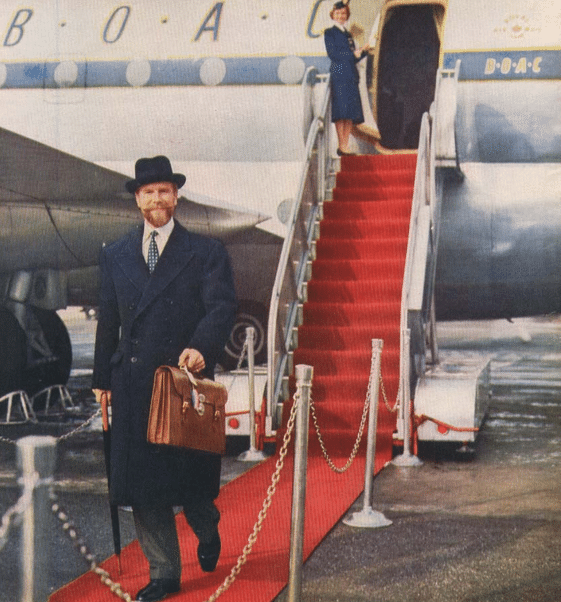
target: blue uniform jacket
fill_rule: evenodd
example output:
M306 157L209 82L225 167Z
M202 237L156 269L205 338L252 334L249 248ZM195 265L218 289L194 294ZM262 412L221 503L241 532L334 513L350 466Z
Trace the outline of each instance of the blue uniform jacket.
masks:
M367 54L363 53L359 59L354 55L355 47L354 40L349 32L344 32L336 26L334 26L325 30L324 35L325 47L331 62L330 68L332 97L332 121L337 121L341 119L350 119L356 124L364 122L363 113L358 86L359 82L359 76L356 64Z

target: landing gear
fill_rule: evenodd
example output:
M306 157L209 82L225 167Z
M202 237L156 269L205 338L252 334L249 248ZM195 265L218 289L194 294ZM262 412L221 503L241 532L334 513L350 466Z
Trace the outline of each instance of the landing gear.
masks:
M260 304L248 301L241 301L235 324L230 337L226 345L223 361L223 367L226 369L233 369L237 367L238 360L243 348L246 337L246 327L253 327L255 331L254 347L255 351L255 364L261 364L266 362L267 350L267 310Z
M18 321L10 311L0 307L0 396L23 388L23 383L24 371L27 360L26 336Z
M55 311L27 307L26 312L26 322L29 326L26 333L18 320L8 309L0 308L0 331L2 335L0 339L0 395L16 390L23 389L31 396L43 388L57 384L66 384L69 378L72 360L71 342L65 325Z

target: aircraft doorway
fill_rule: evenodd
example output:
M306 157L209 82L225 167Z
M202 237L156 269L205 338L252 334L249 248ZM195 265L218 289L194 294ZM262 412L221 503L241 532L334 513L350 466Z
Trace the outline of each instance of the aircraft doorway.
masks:
M381 136L381 146L393 150L417 149L418 140L422 114L428 110L434 97L436 74L439 65L440 45L440 32L445 10L444 5L423 3L415 4L391 1L386 4L382 18L382 26L375 69L374 88L371 92L375 108L375 117Z

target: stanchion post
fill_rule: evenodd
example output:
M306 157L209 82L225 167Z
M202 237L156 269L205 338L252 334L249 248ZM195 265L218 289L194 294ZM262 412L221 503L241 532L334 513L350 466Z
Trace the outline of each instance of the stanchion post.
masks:
M380 339L372 339L372 354L373 358L369 390L370 396L366 459L365 466L365 480L363 502L363 509L359 512L355 512L349 517L342 521L349 526L374 528L392 525L392 521L386 518L381 512L375 511L372 507L372 489L375 460L378 406L381 370L381 355L384 341Z
M263 452L257 449L256 444L255 400L255 353L254 349L255 331L254 327L246 327L247 350L248 366L248 393L249 415L249 433L250 445L249 450L241 453L237 459L240 461L261 461L267 457Z
M423 462L411 453L411 405L410 382L410 372L409 368L410 360L410 330L406 329L402 334L402 356L401 383L402 399L401 399L403 415L403 453L397 456L392 462L395 466L408 467L420 466Z
M300 397L296 417L293 494L292 501L292 515L288 593L287 602L299 602L301 597L305 509L309 418L310 399L313 374L313 367L305 365L297 365L295 370L297 387L300 392Z
M49 565L49 519L52 515L50 511L50 488L52 484L56 460L56 439L49 436L29 436L17 440L17 460L22 487L33 485L32 501L23 514L20 563L21 589L20 602L46 602L48 597Z

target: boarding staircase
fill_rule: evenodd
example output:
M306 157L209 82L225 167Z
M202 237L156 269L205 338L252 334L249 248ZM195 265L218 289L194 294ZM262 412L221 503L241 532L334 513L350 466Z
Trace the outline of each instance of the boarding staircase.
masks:
M419 147L417 153L332 158L334 146L330 136L330 102L327 83L311 72L306 80L322 84L325 92L311 125L306 148L306 164L297 201L294 207L277 274L269 318L267 408L273 428L281 428L293 387L294 365L307 364L314 366L313 397L327 446L343 453L356 434L366 394L370 368L372 339L383 339L382 388L379 405L378 436L389 431L397 439L402 439L416 382L423 375L427 365L437 361L433 298L440 210L435 189L436 136L431 130L433 115L425 114L421 127ZM440 146L450 147L449 128L439 132ZM439 77L439 83L446 85L447 72ZM392 454L390 441L385 455Z

